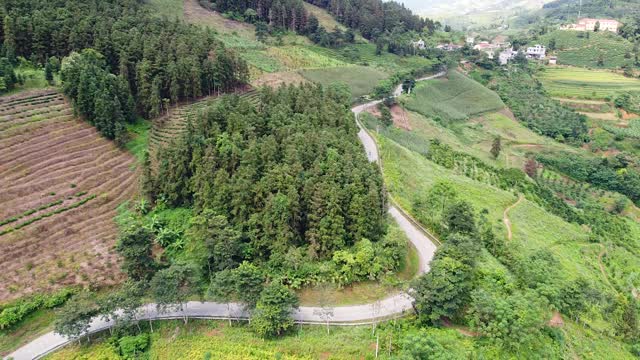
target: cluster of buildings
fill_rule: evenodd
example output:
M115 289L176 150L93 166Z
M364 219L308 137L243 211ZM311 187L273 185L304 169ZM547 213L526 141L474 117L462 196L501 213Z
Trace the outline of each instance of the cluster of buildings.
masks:
M453 51L458 50L463 47L461 46L456 44L450 43L446 43L448 44L440 44L436 46L437 49L445 51ZM411 46L415 49L423 50L427 47L425 42L423 39L419 39L419 40L411 42Z
M508 40L507 36L499 35L489 42L490 41L482 41L474 45L474 49L485 53L489 59L494 59L497 55L500 65L506 65L518 55L519 51L515 51ZM529 59L544 60L546 57L546 48L542 45L535 45L525 49L519 50ZM475 39L471 36L467 38L467 44L475 44ZM552 56L549 60L551 64L557 64L557 58Z
M518 51L514 50L506 36L500 35L489 41L485 41L475 42L475 36L468 36L465 41L469 46L473 45L473 49L477 50L486 54L488 58L493 59L497 57L500 64L505 65L512 61L521 51L527 59L544 60L547 58L546 47L538 44ZM436 48L445 51L453 51L461 49L461 45L451 43L437 45ZM426 43L421 39L411 42L412 46L417 49L426 49ZM557 64L557 57L549 57L549 64Z
M616 20L610 19L584 18L580 18L577 23L561 26L561 30L586 31L595 31L596 27L600 31L608 31L612 32L617 33L622 24Z

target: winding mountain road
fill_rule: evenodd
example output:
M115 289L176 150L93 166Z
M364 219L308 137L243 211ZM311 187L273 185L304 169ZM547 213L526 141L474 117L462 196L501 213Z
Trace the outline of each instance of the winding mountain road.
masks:
M347 326L369 324L382 320L399 317L413 310L411 296L406 293L397 293L377 302L368 304L327 308L315 307L300 307L293 315L296 322L307 324L327 324ZM248 314L243 305L238 303L188 302L179 310L159 312L155 304L147 304L140 309L136 318L142 321L192 318L205 319L248 319ZM419 274L429 272L429 264L436 252L438 240L424 229L402 209L395 205L390 205L388 212L417 250L419 257ZM23 360L38 359L74 341L56 333L50 332L39 337L10 354L6 359ZM359 121L359 114L380 103L381 99L351 108L360 129L358 136L364 147L370 162L381 163L376 142ZM115 325L115 321L96 318L91 324L87 333L91 334L106 330ZM431 76L415 80L417 81L428 80L444 76L446 71ZM402 84L394 92L395 97L402 94Z

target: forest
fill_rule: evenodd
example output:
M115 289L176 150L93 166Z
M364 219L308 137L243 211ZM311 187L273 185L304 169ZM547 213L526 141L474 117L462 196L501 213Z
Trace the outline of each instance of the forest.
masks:
M91 48L96 52L85 52L63 62L62 74L65 78L65 93L73 99L80 113L96 124L105 136L112 139L122 132L121 119L132 121L136 114L153 118L166 110L168 105L179 101L234 89L249 80L247 64L221 44L214 32L179 22L154 17L136 0L112 0L96 2L87 2L76 0L35 1L9 0L4 3L4 25L1 32L3 41L2 54L14 65L19 57L23 57L35 64L47 64L51 57L61 58ZM100 112L111 107L119 108L122 114L108 119Z
M387 256L386 251L394 251L395 245L381 242L386 229L385 210L385 196L379 169L367 162L356 137L357 129L349 108L349 91L340 86L322 87L306 86L262 90L259 104L255 106L238 97L227 97L221 103L206 110L190 123L184 137L158 154L158 171L148 171L147 191L156 202L171 207L192 207L194 211L189 240L185 247L188 259L193 257L208 279L214 272L234 268L246 260L265 265L272 273L288 278L286 282L300 285L331 279L343 284L368 278L374 279L385 270L391 270L396 266L397 256ZM352 256L349 249L356 251L367 248L370 264L353 265L353 272L338 266ZM333 262L333 266L312 266L316 261Z

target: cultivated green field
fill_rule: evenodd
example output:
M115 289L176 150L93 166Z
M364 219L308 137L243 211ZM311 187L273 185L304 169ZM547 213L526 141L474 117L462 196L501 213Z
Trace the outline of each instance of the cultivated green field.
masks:
M337 82L342 82L348 85L351 90L353 99L365 95L370 94L379 81L388 77L387 74L375 68L363 66L344 66L324 69L301 70L300 73L305 79L324 85L328 85Z
M640 79L626 77L622 75L608 71L569 67L549 67L540 72L539 78L550 95L556 97L586 99L603 99L609 97L613 97L622 93L633 91L640 91Z
M408 109L415 111L429 117L438 117L450 120L462 120L478 114L499 110L505 106L497 94L491 91L475 81L456 71L450 71L447 79L437 79L419 83L407 100L406 104Z
M586 38L586 33L573 31L565 31L557 30L541 36L535 43L540 43L548 46L552 38L556 43L556 52L558 56L558 63L562 65L570 65L583 67L600 68L618 68L624 65L633 63L633 44L620 36L609 32L589 32L589 38ZM597 64L602 59L602 65Z

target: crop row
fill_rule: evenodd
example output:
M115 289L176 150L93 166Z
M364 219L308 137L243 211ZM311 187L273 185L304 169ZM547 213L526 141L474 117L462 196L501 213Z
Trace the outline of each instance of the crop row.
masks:
M0 221L0 226L2 226L16 221L24 217L31 215L35 213L57 205L62 204L64 200L60 199L61 200L54 201L43 205L37 208L28 210L24 212L21 214L8 218L4 220Z
M26 221L12 228L7 229L0 232L0 236L4 235L13 231L18 230L35 222L40 220L78 207L82 205L95 198L96 198L96 195L91 195L86 198L78 202L68 206L59 208L53 211L37 216Z

